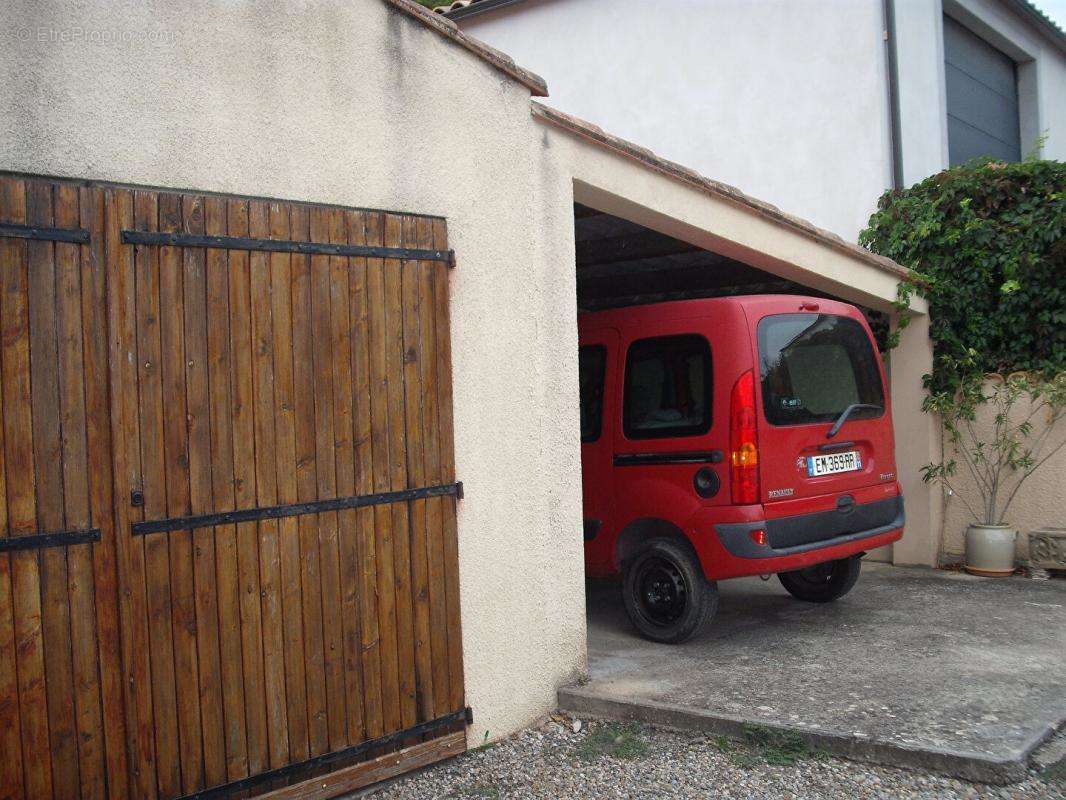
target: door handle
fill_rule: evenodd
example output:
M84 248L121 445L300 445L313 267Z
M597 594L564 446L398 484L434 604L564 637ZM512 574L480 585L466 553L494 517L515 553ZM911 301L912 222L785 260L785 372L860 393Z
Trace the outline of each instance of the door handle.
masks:
M632 453L614 454L612 463L617 467L681 464L694 464L719 463L724 460L724 453L720 450L712 450L708 451L686 451L659 453Z

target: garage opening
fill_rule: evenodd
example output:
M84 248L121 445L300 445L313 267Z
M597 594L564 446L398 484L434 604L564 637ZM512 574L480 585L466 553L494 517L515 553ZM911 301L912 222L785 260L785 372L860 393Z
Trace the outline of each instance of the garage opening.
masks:
M798 294L852 302L820 290L782 277L622 218L576 202L574 208L578 311L582 312L676 300L758 294ZM867 318L883 353L889 329L889 315L871 308L858 306Z
M615 564L636 552L647 538L677 535L662 520L638 520L604 538L612 518L611 492L619 490L617 474L611 490L597 484L627 457L635 464L664 464L662 478L655 490L668 502L671 491L677 492L676 503L688 505L700 473L707 473L708 492L727 484L729 442L722 438L730 427L729 407L718 408L720 389L706 388L706 400L701 402L701 392L717 379L717 355L707 349L702 337L685 337L654 322L661 330L649 334L648 345L653 351L634 355L635 344L625 356L625 401L617 397L598 399L586 383L618 387L619 377L604 382L606 355L612 348L602 332L591 338L583 336L580 357L584 530L589 612L606 603L620 611ZM884 353L890 328L890 315L777 274L582 203L574 203L577 313L638 307L661 302L748 295L789 294L846 302L859 308L872 329L879 350ZM648 435L662 446L628 456L608 437L598 435L608 414L628 420L631 374L636 384L632 397L637 402L639 393L672 400L656 406L655 432ZM669 435L689 437L698 428L709 435L698 440L699 452L679 453ZM816 363L811 368L811 391L819 394L820 376L834 365ZM867 560L891 560L889 547L868 553ZM636 357L647 373L643 378L630 362ZM613 367L622 375L622 360ZM691 455L691 460L682 462L677 456ZM674 536L683 547L685 536ZM634 435L626 428L627 441Z

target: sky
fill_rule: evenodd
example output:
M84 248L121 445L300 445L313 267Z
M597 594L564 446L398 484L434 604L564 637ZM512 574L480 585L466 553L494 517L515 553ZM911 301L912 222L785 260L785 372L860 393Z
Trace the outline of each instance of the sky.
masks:
M1056 22L1060 29L1066 30L1066 0L1029 0L1037 7L1053 20Z

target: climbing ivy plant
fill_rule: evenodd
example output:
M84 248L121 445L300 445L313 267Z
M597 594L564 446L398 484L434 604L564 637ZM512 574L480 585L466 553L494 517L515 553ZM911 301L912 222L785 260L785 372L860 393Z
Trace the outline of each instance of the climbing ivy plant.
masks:
M969 371L1006 374L1017 370L1055 375L1066 369L1066 164L1056 161L1034 160L1012 163L978 159L933 175L908 189L885 192L860 239L860 244L911 269L910 277L900 284L897 307L901 314L901 327L906 325L908 303L914 292L928 300L930 307L930 331L934 347L934 370L925 380L931 392L953 391L963 379L958 366L967 362Z

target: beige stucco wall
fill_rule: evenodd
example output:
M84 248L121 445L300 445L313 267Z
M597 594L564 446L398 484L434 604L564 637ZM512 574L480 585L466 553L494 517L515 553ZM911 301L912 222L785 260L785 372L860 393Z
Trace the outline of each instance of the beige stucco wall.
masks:
M195 0L188 2L4 0L0 13L0 169L411 211L446 216L459 265L452 275L456 466L467 492L459 511L462 611L468 701L475 712L474 740L506 734L555 706L555 687L580 675L585 663L584 587L581 546L572 216L562 220L542 214L534 201L555 181L528 152L534 140L528 90L418 23L374 0L315 0L263 3L246 0Z
M1016 553L1022 564L1028 557L1028 533L1036 528L1053 527L1066 527L1066 509L1063 502L1063 493L1066 486L1066 447L1062 448L1025 481L1011 503L1003 522L1019 530ZM982 507L977 481L971 476L949 442L945 442L948 458L955 458L958 463L958 473L951 481L954 493L937 489L944 497L944 517L940 559L947 563L960 561L964 553L964 537L966 528L974 519L966 507L967 503L979 514ZM992 406L985 406L978 417L975 429L983 438L991 439L996 412ZM1048 454L1066 438L1066 424L1061 422L1047 434L1041 453ZM1034 442L1046 430L1048 417L1045 409L1036 413L1032 420L1034 427L1030 441ZM1011 419L1016 423L1032 414L1033 405L1024 398L1018 402ZM1005 472L1004 479L1008 491L1016 484L1018 475ZM986 393L991 393L991 387L986 387Z

